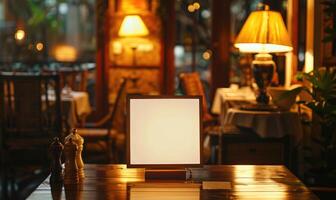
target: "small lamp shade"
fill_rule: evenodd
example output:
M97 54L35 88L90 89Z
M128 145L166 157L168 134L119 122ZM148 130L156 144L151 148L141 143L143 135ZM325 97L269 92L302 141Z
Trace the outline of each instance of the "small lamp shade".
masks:
M241 52L250 53L268 53L287 52L292 51L292 44L282 18L279 12L271 11L267 10L256 11L252 12L243 26L235 42L234 46L238 48Z
M126 37L130 37L145 36L149 34L149 32L146 26L143 21L140 17L139 15L127 15L123 20L120 27L118 34L120 36Z

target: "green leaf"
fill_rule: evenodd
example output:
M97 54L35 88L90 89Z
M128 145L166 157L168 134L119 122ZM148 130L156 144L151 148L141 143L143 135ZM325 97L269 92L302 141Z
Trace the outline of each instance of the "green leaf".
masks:
M296 74L296 78L297 80L302 81L303 79L303 74L305 73L300 72Z
M32 1L29 1L30 9L31 9L32 17L28 20L28 24L32 26L36 26L43 22L45 19L45 13L43 9Z

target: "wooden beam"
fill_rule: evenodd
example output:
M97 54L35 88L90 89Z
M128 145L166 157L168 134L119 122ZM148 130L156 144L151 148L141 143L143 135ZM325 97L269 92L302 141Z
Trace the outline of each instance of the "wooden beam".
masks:
M285 82L285 86L290 86L293 81L295 82L295 76L298 70L298 46L299 42L298 38L299 34L299 17L304 17L297 14L298 12L299 14L299 1L297 0L288 0L287 13L287 26L288 32L291 38L293 47L293 51L286 54L286 67L285 74L286 72Z
M213 60L211 70L211 91L212 97L217 88L222 87L228 87L230 83L230 32L230 8L231 0L212 0L212 38Z
M175 62L174 57L175 35L175 28L176 24L175 15L175 1L174 0L170 1L160 1L161 5L164 9L161 9L166 12L162 14L162 43L161 41L162 47L162 67L160 71L161 81L161 93L169 95L174 94L175 90L174 86L175 74Z
M96 32L97 38L97 43L96 66L96 89L95 87L96 99L94 117L96 120L103 116L108 112L108 105L109 107L108 98L108 87L109 83L108 79L109 73L108 66L106 63L106 57L108 48L107 44L108 38L108 31L109 23L107 15L108 0L96 0L96 6L97 20L96 18L97 26L97 34Z

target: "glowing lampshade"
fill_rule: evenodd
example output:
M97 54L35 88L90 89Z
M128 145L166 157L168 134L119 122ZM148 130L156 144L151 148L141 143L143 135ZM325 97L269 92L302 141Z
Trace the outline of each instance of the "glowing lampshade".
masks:
M249 53L264 53L287 52L292 51L292 44L282 18L279 12L270 11L268 5L265 10L261 10L252 12L249 16L239 34L235 42L234 46L240 50L238 51Z
M119 36L129 37L144 36L148 35L149 33L149 32L146 26L143 21L140 17L139 15L127 15L123 20L118 33Z

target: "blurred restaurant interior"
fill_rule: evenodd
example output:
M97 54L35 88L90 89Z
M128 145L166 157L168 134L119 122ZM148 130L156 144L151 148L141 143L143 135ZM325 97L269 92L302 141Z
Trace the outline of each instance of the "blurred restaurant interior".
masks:
M1 174L0 199L268 199L334 199L336 193L336 69L336 0L24 0L0 0L0 124ZM231 181L231 190L207 191L204 182L201 188L187 194L191 198L182 198L184 194L174 196L167 190L144 195L137 186L132 187L133 182L144 182L133 177L125 166L129 163L130 134L132 123L129 112L132 107L130 96L144 99L159 98L182 98L199 97L201 163L209 173L203 176L190 171L200 181ZM64 185L69 183L67 163L71 157L65 158L71 146L79 137L85 141L76 146L76 157L82 150L82 160L75 160L79 179L84 171L86 175L81 189L60 189L59 195L44 184L55 171L58 160L65 167ZM152 119L153 126L167 111L157 110L157 120ZM145 110L139 119L148 117L151 109ZM212 178L211 166L218 175L218 179ZM54 145L64 146L63 155ZM224 170L229 166L234 167L232 174ZM189 142L188 138L180 137L179 141ZM169 130L170 123L160 128ZM180 110L186 117L187 111ZM118 188L113 192L109 192L114 187Z

